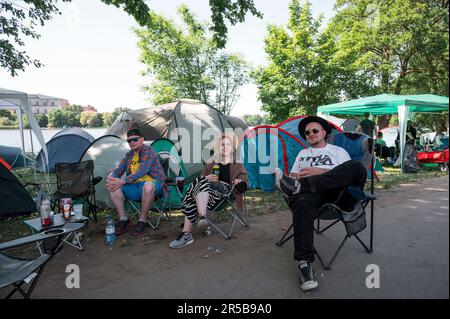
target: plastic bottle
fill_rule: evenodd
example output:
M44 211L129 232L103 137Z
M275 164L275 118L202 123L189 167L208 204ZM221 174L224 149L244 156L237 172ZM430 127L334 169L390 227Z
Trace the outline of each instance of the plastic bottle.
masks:
M116 239L114 221L111 215L109 215L107 219L105 232L106 236L106 244L111 247L114 243Z
M51 225L51 212L50 201L44 194L40 205L40 209L41 225L43 226L47 226Z

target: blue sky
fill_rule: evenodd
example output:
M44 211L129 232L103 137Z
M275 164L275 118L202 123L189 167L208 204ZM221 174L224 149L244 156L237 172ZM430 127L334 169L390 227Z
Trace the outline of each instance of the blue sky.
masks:
M25 48L31 57L39 59L46 65L41 68L29 67L13 79L5 70L0 70L0 87L23 91L30 93L38 93L65 98L72 104L93 105L101 112L112 111L115 107L124 106L134 109L145 107L150 105L145 94L139 88L151 79L139 75L143 67L139 62L139 51L136 45L136 37L131 30L136 24L133 19L124 12L112 6L107 6L99 0L75 0L71 3L59 5L62 15L56 16L43 27L37 29L42 37L38 40L27 40ZM243 54L247 61L256 66L265 64L264 41L267 24L285 24L288 19L288 8L289 0L255 0L256 6L264 15L263 19L247 16L246 22L229 27L227 51ZM207 20L210 16L208 0L154 0L149 2L149 6L158 13L180 22L175 9L182 3L187 4L200 20ZM261 113L260 104L257 100L257 90L255 84L245 85L241 91L241 96L231 114L237 115ZM323 12L326 22L333 14L334 0L311 0L315 17Z

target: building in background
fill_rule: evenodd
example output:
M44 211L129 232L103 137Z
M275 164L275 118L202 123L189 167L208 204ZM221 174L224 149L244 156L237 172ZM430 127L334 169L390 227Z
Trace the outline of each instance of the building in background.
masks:
M34 114L48 114L52 111L57 109L61 110L65 107L69 105L69 101L65 99L56 97L49 96L41 94L29 94L29 103L32 110Z

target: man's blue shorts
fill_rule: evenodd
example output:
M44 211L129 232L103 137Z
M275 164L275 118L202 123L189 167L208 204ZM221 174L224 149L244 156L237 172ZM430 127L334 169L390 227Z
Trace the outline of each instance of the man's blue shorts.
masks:
M126 184L122 186L122 191L124 195L127 199L138 201L141 201L142 197L142 191L143 187L146 182L141 182L137 183ZM147 182L148 183L153 183L155 187L156 192L156 196L160 196L160 198L163 194L161 185L157 182Z

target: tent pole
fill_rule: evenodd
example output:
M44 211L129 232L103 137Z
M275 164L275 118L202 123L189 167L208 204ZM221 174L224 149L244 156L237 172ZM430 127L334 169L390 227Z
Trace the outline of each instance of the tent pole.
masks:
M25 152L24 135L23 131L22 114L22 108L23 107L19 106L19 117L18 115L19 125L20 135L21 139L22 155L24 163L25 166L26 164Z
M405 105L401 105L399 106L398 107L399 125L400 131L400 145L401 167L401 172L403 173L405 172L404 163L405 146L406 142L406 127L409 108Z

